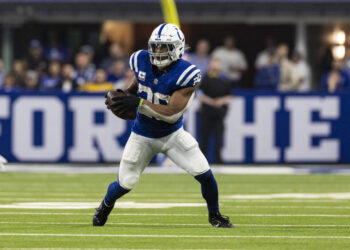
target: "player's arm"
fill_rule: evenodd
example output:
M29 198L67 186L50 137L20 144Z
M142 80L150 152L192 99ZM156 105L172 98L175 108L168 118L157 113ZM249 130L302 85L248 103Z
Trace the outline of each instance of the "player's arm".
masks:
M151 102L144 100L139 107L139 113L170 123L175 123L182 115L186 110L190 103L190 101L193 97L195 91L197 87L190 87L178 90L174 92L169 101L167 105L156 104L152 104Z
M136 77L134 76L132 80L124 91L127 94L131 94L136 96L137 94L138 86Z

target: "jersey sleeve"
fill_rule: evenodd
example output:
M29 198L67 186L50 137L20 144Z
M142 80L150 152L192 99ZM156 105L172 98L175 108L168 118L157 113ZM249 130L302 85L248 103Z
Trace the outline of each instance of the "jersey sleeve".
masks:
M200 83L201 78L201 74L199 69L194 65L189 65L180 75L176 83L176 85L180 88L191 87L195 86Z
M140 62L141 64L145 57L145 56L148 52L145 50L140 50L135 52L130 56L129 63L130 69L134 71L136 73L138 73L139 69Z

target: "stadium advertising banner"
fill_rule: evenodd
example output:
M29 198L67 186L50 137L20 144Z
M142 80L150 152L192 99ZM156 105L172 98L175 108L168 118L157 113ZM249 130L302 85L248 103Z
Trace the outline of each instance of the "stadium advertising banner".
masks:
M350 93L329 95L317 93L311 94L278 94L274 92L256 92L236 92L234 100L230 105L225 122L224 143L222 151L224 161L230 163L350 163ZM8 94L0 91L0 153L11 162L116 162L120 161L124 146L129 135L132 123L117 118L105 108L103 94L57 94L29 92ZM198 114L199 103L195 100L185 115L186 129L192 134L196 136L200 125Z

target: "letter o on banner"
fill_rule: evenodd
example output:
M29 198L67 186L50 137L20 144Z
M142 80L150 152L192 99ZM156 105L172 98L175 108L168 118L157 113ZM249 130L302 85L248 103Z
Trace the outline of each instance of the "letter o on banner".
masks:
M23 161L56 161L60 159L64 152L64 108L62 102L56 97L43 97L27 96L18 98L13 104L12 137L12 152L17 159ZM41 145L34 145L34 112L42 112L42 131L38 131L42 134L42 141Z

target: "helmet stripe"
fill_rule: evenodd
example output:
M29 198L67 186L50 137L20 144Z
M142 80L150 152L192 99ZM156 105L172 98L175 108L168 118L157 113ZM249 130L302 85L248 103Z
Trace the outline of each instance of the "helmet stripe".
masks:
M184 41L184 38L181 38L180 33L179 35L179 30L176 26L175 30L176 28L177 34L178 36L181 41Z
M163 29L167 24L168 23L163 23L160 28L158 32L158 38L160 38L161 34L161 33Z

